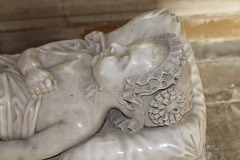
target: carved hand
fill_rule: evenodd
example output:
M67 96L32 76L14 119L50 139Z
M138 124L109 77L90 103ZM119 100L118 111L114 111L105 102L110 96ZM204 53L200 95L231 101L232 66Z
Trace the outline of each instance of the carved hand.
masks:
M34 68L34 69L29 70L26 74L25 79L26 77L26 84L31 95L41 96L53 91L53 90L57 88L57 82L53 76L49 72L45 70L39 69Z

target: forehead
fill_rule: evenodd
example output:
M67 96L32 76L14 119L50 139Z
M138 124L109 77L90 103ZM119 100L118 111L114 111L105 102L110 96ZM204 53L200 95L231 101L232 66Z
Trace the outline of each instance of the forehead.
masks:
M151 61L153 62L156 58L158 55L156 51L155 53L156 48L150 47L147 45L143 44L139 44L137 45L132 45L132 46L128 48L128 52L130 57L130 60L135 61L139 61L139 63L141 63L145 64L145 60L146 62Z
M162 60L166 58L169 52L169 46L166 42L157 40L145 40L132 44L127 47L128 49L129 54L133 56L134 55L139 58L143 57L141 56L146 56L145 58L149 59L150 58L158 58L162 59Z
M153 43L144 41L140 41L142 42L139 42L128 45L128 49L132 51L137 50L153 49L155 49L157 48L157 45Z
M169 52L168 45L167 46L164 42L162 43L157 42L153 41L141 41L143 42L136 43L128 46L128 51L130 58L129 62L126 68L125 67L126 70L132 72L130 73L138 74L143 72L147 72L155 68L161 64L165 59L167 56Z
M169 52L169 46L166 42L158 40L154 40L150 39L151 40L142 40L129 45L127 46L129 47L127 47L130 52L134 52L136 49L137 51L144 50L149 50L158 51L159 53L164 52L164 53Z

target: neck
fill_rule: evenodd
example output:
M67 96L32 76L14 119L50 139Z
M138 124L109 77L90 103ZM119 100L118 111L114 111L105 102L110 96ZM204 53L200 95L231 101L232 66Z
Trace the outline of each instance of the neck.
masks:
M120 110L123 114L130 118L133 117L133 111L128 110L126 107L119 103L118 99L120 98L121 94L112 93L102 90L103 91L98 91L98 97L96 103L97 104L105 106L109 107L108 108L108 110L113 109L113 108L116 109Z
M133 111L128 110L125 106L119 103L118 99L122 96L120 91L117 93L111 92L105 89L100 86L99 87L96 81L94 82L96 83L92 83L89 87L85 89L86 92L85 97L88 98L92 97L92 101L94 101L94 105L101 108L106 108L109 112L109 110L114 108L119 110L128 117L131 118L133 115Z
M113 93L105 90L98 86L97 85L95 82L94 84L90 85L86 90L86 98L93 97L95 98L91 99L94 101L93 105L97 105L97 107L103 108L107 108L108 111L114 108L119 110L124 114L129 117L131 117L133 116L133 112L129 110L124 106L118 102L118 100L121 96L121 93Z
M107 91L101 90L99 91L98 89L97 93L98 91L98 96L96 100L96 104L99 104L107 106L110 109L114 108L121 109L123 106L118 102L118 98L122 95L119 94L113 93L111 93Z

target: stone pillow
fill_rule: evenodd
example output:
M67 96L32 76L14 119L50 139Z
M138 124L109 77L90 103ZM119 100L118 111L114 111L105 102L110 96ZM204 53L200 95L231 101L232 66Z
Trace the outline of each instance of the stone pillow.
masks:
M170 160L174 159L181 160L205 160L204 154L206 133L206 109L201 81L192 49L187 39L184 31L178 17L164 9L159 11L152 11L138 17L121 28L106 35L107 43L116 42L122 44L129 44L134 41L143 37L149 38L158 34L169 33L174 33L182 38L184 45L184 49L187 54L187 59L191 66L191 79L193 87L193 92L192 107L191 111L184 116L181 121L174 125L165 127L151 128L147 128L140 130L135 133L127 133L113 127L109 121L106 122L101 130L94 137L62 154L60 160L75 160L79 159L88 160L157 160ZM141 32L136 36L132 36L131 33L127 34L131 27L136 27L139 19L143 17L148 17L153 20L145 19L143 25L151 26L151 32L148 32L143 28ZM121 32L126 34L120 38L115 36ZM149 22L159 24L157 25L149 24Z

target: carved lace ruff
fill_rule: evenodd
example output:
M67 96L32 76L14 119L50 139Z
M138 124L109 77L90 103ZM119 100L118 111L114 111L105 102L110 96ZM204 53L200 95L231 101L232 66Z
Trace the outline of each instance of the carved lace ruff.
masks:
M119 103L123 104L126 108L135 112L133 119L135 121L135 125L131 126L131 130L136 130L142 128L144 125L144 111L143 102L141 97L145 95L151 95L158 91L158 90L162 90L168 88L168 87L177 83L177 81L181 76L183 74L186 61L186 54L183 49L183 45L180 38L174 34L166 33L154 38L155 39L165 41L170 46L170 50L169 54L163 63L159 66L151 71L144 74L139 75L132 77L126 79L121 99L119 97Z

